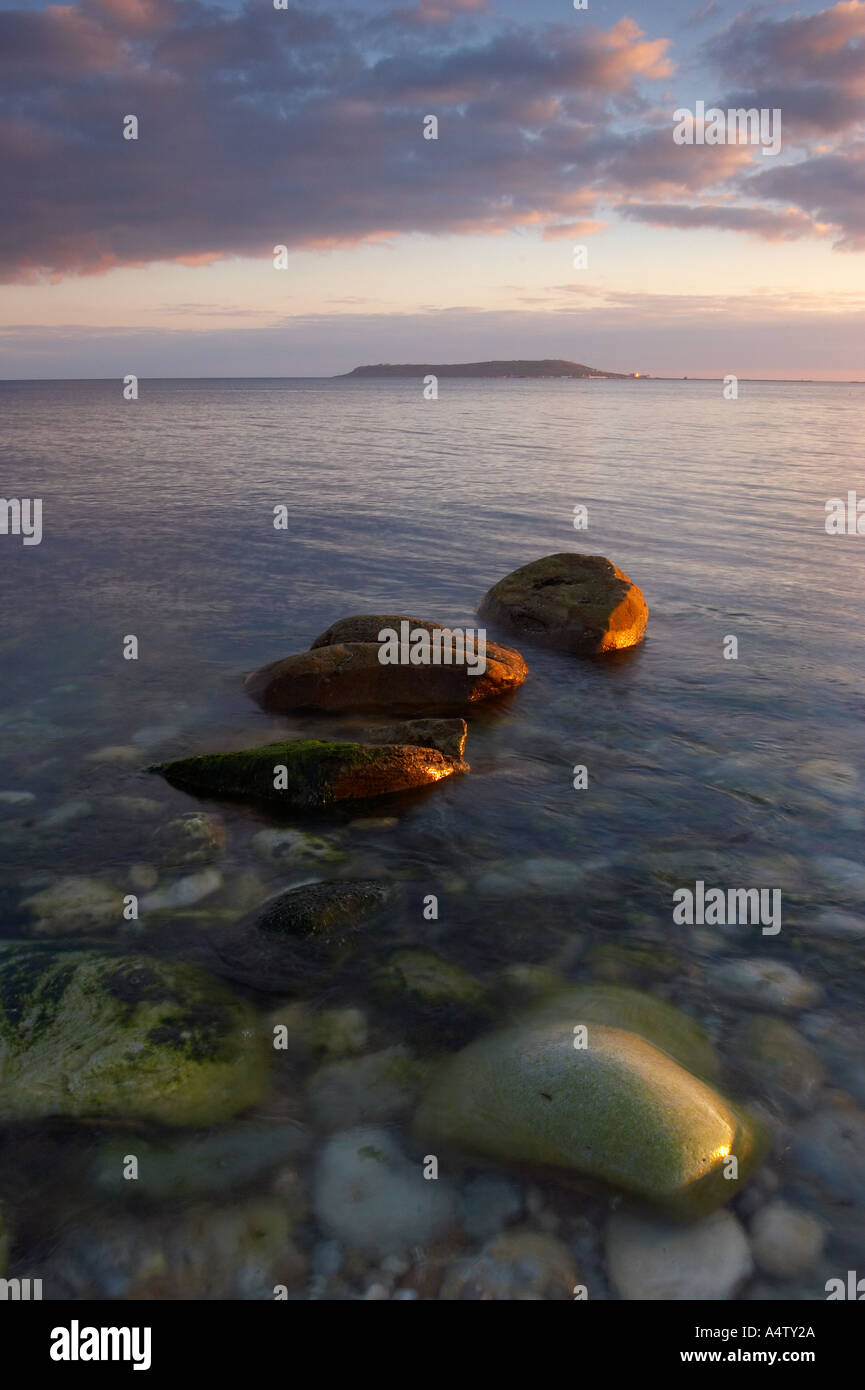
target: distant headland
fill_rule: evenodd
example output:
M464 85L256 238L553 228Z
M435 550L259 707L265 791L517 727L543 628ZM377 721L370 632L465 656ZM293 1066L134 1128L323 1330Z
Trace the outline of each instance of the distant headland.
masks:
M455 378L486 378L573 379L577 378L632 379L647 375L637 372L627 374L608 371L561 359L514 360L448 364L401 364L381 363L356 367L350 372L339 375L344 378L419 377L430 375Z

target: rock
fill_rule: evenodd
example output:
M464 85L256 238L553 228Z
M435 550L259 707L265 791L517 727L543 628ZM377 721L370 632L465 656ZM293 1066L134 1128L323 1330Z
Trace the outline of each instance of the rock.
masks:
M791 1158L794 1165L808 1174L832 1202L865 1206L865 1111L857 1109L827 1109L820 1111L802 1122L793 1135Z
M557 970L550 966L517 963L504 967L499 973L497 983L497 992L509 1005L516 1005L525 1010L526 1005L563 992L567 987L567 981Z
M264 708L278 710L302 709L383 711L388 713L431 714L456 713L515 690L524 682L529 670L519 652L485 640L483 670L478 662L467 662L449 634L457 631L429 621L390 615L358 615L336 623L314 642L309 652L289 656L245 677L246 691ZM445 660L418 664L382 663L378 634L385 629L408 633L421 630L436 637Z
M220 889L223 885L223 876L216 868L208 868L176 880L172 883L147 894L140 900L139 907L141 913L150 913L189 906L204 899Z
M163 803L153 798L133 796L113 796L108 799L108 804L113 807L123 815L137 819L143 816L152 816L164 813L166 809Z
M444 1063L418 1107L414 1130L426 1143L450 1146L500 1161L539 1165L628 1192L680 1215L695 1216L727 1202L763 1156L763 1137L750 1120L699 1079L638 1034L589 1021L587 1048L575 1048L574 1028L581 1020L569 1014L566 1018L526 1018L511 1027L476 1041ZM731 1153L739 1160L739 1183L724 1179L725 1159Z
M172 785L196 795L278 803L287 808L306 809L325 807L343 800L373 798L435 783L457 772L468 772L468 765L433 750L407 746L371 746L315 740L290 740L236 752L199 755L153 767Z
M92 814L94 809L91 802L84 800L71 800L57 807L41 820L39 827L41 831L51 831L59 829L76 820Z
M226 834L224 823L217 816L202 812L191 812L171 821L157 828L153 836L154 852L161 863L170 866L199 863L206 864L218 858L225 848Z
M429 951L405 949L395 953L373 974L372 987L381 999L390 1002L400 1016L407 1010L411 1017L414 1038L439 1048L462 1045L491 1019L485 987L462 968Z
M814 866L827 889L844 898L851 897L860 902L865 898L865 867L853 860L835 856L821 856L814 861Z
M307 1262L291 1238L291 1220L287 1207L276 1199L252 1199L218 1206L202 1205L164 1216L101 1218L97 1227L76 1226L60 1239L45 1267L45 1296L65 1301L246 1300L273 1300L277 1284L294 1291L304 1284Z
M689 1226L667 1223L622 1211L614 1213L609 1222L606 1239L607 1264L611 1280L621 1298L628 1300L661 1301L692 1301L725 1300L731 1298L753 1271L747 1238L739 1221L727 1211L717 1211L704 1220Z
M329 1131L392 1120L408 1111L415 1103L429 1072L429 1066L414 1059L404 1046L398 1045L367 1055L326 1064L313 1074L308 1084L311 1106L319 1127Z
M0 804L15 807L22 807L34 804L36 801L36 797L34 793L28 791L16 790L5 790L0 792Z
M123 919L123 893L102 880L80 876L71 876L63 879L23 900L20 906L27 910L33 920L27 924L27 934L35 936L58 936L74 933L84 934L89 931L117 927Z
M129 745L111 745L105 746L87 755L87 761L99 763L111 763L135 765L141 762L142 750L138 747L129 743Z
M131 1200L174 1201L235 1191L240 1187L285 1162L295 1160L305 1152L308 1142L303 1130L296 1124L269 1125L248 1124L222 1131L174 1141L151 1141L136 1133L108 1141L100 1149L90 1171L95 1185L115 1197L122 1196ZM136 1178L127 1177L130 1156L137 1160L138 1169Z
M718 1076L719 1064L714 1047L704 1028L688 1014L653 995L623 986L604 984L590 984L570 988L553 995L534 1008L526 1016L538 1021L550 1020L569 1025L573 1033L573 1025L597 1023L636 1034L663 1051L688 1070L705 1079L713 1080Z
M577 1279L577 1271L567 1246L553 1236L528 1229L510 1231L487 1243L476 1256L458 1260L447 1271L440 1295L442 1301L510 1301L571 1300Z
M40 948L11 948L4 952L0 986L0 1053L3 1057L3 1085L0 1094L0 1119L33 1120L59 1115L88 1120L149 1120L168 1125L216 1124L261 1099L267 1084L268 1053L256 1034L254 1013L220 984L190 965L138 956L114 956L93 951L56 953Z
M518 652L487 642L484 672L473 675L466 664L417 665L383 664L379 659L380 646L376 643L349 643L292 655L251 674L245 681L247 692L265 710L282 712L307 709L334 712L350 710L395 713L446 713L471 709L485 701L511 693L523 683L529 671Z
M756 1264L764 1272L777 1279L795 1279L814 1265L822 1252L827 1233L824 1223L808 1213L796 1209L777 1199L758 1211L751 1224L751 1247Z
M413 745L435 749L455 759L463 759L468 727L464 719L415 719L361 730L357 737L366 743L375 744Z
M127 874L130 887L137 892L148 892L154 889L159 879L159 873L155 866L144 862L137 862L130 865Z
M148 748L157 746L161 743L169 742L180 736L182 731L179 725L154 725L141 728L132 735L132 744L140 748Z
M377 991L384 996L396 996L434 1008L445 1007L452 1004L476 1006L483 1000L485 993L484 987L462 968L429 951L406 949L397 952L377 971L375 983Z
M315 987L328 979L335 966L356 948L358 934L379 921L392 893L387 885L373 880L343 880L335 882L306 884L278 894L258 906L236 924L217 933L213 938L216 954L231 977L264 991L277 993Z
M642 639L650 612L641 592L620 569L602 556L560 552L534 561L510 573L491 588L478 606L480 616L536 643L584 656L635 646Z
M309 1031L309 1044L312 1049L335 1059L362 1052L367 1044L369 1028L367 1018L361 1010L349 1007L322 1011L311 1019Z
M801 1034L787 1022L769 1015L753 1015L744 1019L736 1026L729 1040L729 1050L740 1072L761 1093L766 1092L789 1103L799 1110L809 1110L826 1079L824 1069L815 1050Z
M250 841L250 849L260 858L273 863L314 862L336 862L345 858L345 853L331 840L296 830L264 829L253 835Z
M481 1176L470 1180L461 1191L462 1225L471 1240L484 1240L498 1235L509 1221L521 1214L523 1203L519 1188L512 1182L504 1178Z
M811 929L820 935L840 940L858 940L865 937L865 917L838 910L827 909L817 914Z
M803 1010L810 1007L820 999L822 992L819 986L803 977L785 962L761 958L747 958L723 961L711 967L711 979L715 990L722 995L733 999L747 1007L773 1009L783 1012Z
M362 1126L332 1136L325 1145L315 1174L314 1210L322 1229L366 1254L380 1257L409 1250L414 1245L426 1245L444 1236L457 1222L457 1200L451 1184L444 1178L425 1179L422 1161L409 1162L387 1130Z
M798 778L813 786L834 800L845 801L853 799L857 796L859 777L857 770L848 761L830 757L809 760L797 767L796 772Z

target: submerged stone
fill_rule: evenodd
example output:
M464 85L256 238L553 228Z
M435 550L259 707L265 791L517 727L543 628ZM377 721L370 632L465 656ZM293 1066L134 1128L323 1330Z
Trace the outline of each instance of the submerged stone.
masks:
M650 612L641 592L620 569L604 557L567 552L548 556L518 568L494 585L483 598L478 611L481 616L539 644L586 656L634 646L642 639Z
M553 1020L571 1024L598 1023L636 1034L668 1054L683 1067L706 1079L715 1079L719 1070L719 1062L713 1045L704 1028L688 1014L656 996L629 987L610 984L591 984L566 988L546 999L524 1016L536 1020Z
M29 935L50 937L116 928L123 919L123 893L102 880L80 876L69 876L23 900L21 905L30 915L25 929Z
M242 920L214 937L214 949L229 976L266 992L294 992L322 984L336 966L356 949L358 933L379 919L391 896L388 885L372 880L349 880L306 884L278 894L253 909Z
M568 1011L566 1018L529 1015L514 1026L477 1040L444 1064L416 1112L415 1128L426 1143L439 1143L501 1161L553 1168L621 1190L686 1218L702 1214L727 1202L739 1189L761 1155L761 1142L748 1118L710 1087L645 1038ZM738 1161L738 1181L725 1178L726 1159L732 1154ZM576 1047L575 1027L587 1025L587 1047Z
M0 974L0 1056L2 1060L0 1119L31 1120L60 1115L89 1120L144 1119L168 1125L202 1125L222 1121L261 1099L267 1085L267 1053L256 1033L254 1013L222 985L190 965L138 956L114 956L97 952L56 953L36 948L12 948L4 952Z
M611 1280L622 1299L646 1301L705 1301L729 1299L750 1276L753 1268L747 1237L739 1221L728 1211L717 1211L706 1219L688 1227L677 1226L625 1211L614 1213L609 1222L606 1239L607 1264Z
M179 1140L144 1140L140 1134L107 1141L101 1148L91 1170L94 1185L116 1197L166 1201L231 1192L281 1164L298 1158L309 1145L303 1128L295 1124L268 1125L237 1124L230 1129ZM137 1160L137 1172L134 1178L127 1176L130 1154Z
M458 772L468 771L468 765L433 749L390 745L370 747L356 743L298 739L227 753L203 754L155 766L171 785L196 795L276 803L297 810L323 808L344 800L363 800L433 784Z

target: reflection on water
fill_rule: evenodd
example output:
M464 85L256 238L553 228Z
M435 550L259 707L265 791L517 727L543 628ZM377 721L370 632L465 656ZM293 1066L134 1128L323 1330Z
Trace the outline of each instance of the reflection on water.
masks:
M858 1142L865 1100L862 1046L863 831L861 594L865 539L825 534L825 500L846 495L863 445L863 387L745 384L734 403L712 382L446 382L436 403L409 382L192 381L143 383L140 401L124 402L119 383L0 383L4 496L42 497L44 537L38 548L1 536L4 691L0 719L3 936L27 935L38 894L63 943L121 941L174 955L278 889L320 878L381 877L403 881L407 898L379 941L380 950L434 950L482 984L483 1009L411 1009L386 994L373 968L349 969L310 1000L249 998L267 1025L281 1009L291 1043L276 1058L271 1096L229 1126L193 1135L134 1129L144 1180L117 1185L110 1130L50 1120L0 1131L0 1197L15 1235L12 1269L45 1275L47 1297L269 1297L283 1283L292 1297L435 1296L527 1296L501 1273L535 1237L540 1297L562 1297L555 1260L576 1260L593 1298L613 1293L602 1245L608 1198L484 1161L449 1166L438 1209L417 1213L410 1249L387 1249L417 1152L408 1121L432 1055L467 1041L556 977L627 983L679 1004L704 1023L721 1053L723 1087L760 1107L774 1143L764 1170L732 1205L759 1253L745 1296L824 1298L824 1283L865 1257L865 1150ZM519 643L532 673L517 695L469 720L469 775L365 811L299 821L231 804L203 806L217 817L213 853L165 853L165 826L200 805L143 770L166 758L349 725L263 714L242 693L241 673L306 645L335 619L358 611L402 613L472 628L480 595L511 568L570 547L607 555L644 590L652 615L642 647L589 663ZM355 1244L329 1230L321 1207L347 1171L329 1135L369 1123L393 1145L388 1183L368 1196ZM696 885L781 889L783 928L674 925L672 893ZM802 1273L781 1281L758 1233L779 1201L822 1223L823 1235ZM168 904L120 927L92 884L51 907L51 888L69 876ZM754 959L797 974L755 984ZM510 1228L511 1252L477 1253ZM575 505L588 507L589 531L573 531ZM126 635L138 636L139 660L121 659ZM418 907L430 892L440 899L436 921ZM588 768L588 790L573 790L575 765ZM289 529L273 528L277 506L288 507ZM738 660L722 657L728 636L738 637Z

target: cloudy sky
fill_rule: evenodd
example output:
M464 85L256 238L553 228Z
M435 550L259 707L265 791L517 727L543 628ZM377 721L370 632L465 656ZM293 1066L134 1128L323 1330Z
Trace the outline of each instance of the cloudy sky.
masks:
M0 182L7 193L0 218L0 377L327 375L366 362L561 356L614 370L672 374L865 379L865 1L753 5L704 0L590 0L582 11L566 0L309 0L276 10L273 0L83 0L59 5L0 1ZM783 148L776 157L747 144L679 145L672 140L674 110L707 106L781 109ZM138 117L139 139L122 138L126 115ZM427 115L438 117L438 140L422 138ZM288 247L287 269L273 268L276 245ZM576 245L587 247L587 266L574 268Z

